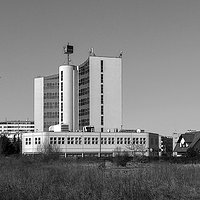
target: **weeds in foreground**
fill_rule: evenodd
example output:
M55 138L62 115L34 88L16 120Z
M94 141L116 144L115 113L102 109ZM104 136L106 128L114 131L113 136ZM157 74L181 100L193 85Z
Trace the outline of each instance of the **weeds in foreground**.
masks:
M200 165L192 165L164 164L157 163L149 164L142 164L142 168L132 169L127 173L122 172L124 171L118 171L114 174L112 170L107 171L98 169L98 164L92 164L60 161L57 160L50 163L34 161L35 160L25 158L21 159L9 158L0 158L0 199L26 200L47 199L51 200L70 199L104 200L131 199L140 200L157 199L161 200L174 199L200 199Z

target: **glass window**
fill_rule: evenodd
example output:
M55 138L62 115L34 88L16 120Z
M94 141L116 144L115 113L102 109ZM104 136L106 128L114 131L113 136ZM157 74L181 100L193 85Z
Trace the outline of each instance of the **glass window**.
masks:
M63 81L63 71L61 71L61 81Z
M101 125L104 125L104 116L101 116Z
M101 84L101 93L103 93L103 84Z
M105 103L104 102L103 95L101 95L101 104Z
M103 74L101 74L101 83L103 83Z
M103 63L104 65L103 60L101 60L101 72L102 74L104 70L103 69Z

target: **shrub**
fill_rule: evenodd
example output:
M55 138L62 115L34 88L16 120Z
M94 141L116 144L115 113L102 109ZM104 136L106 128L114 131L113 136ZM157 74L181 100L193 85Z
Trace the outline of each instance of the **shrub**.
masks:
M122 155L119 154L117 155L113 158L113 162L118 166L122 166L125 167L127 163L131 160L132 160L132 156L131 158L127 153L125 153Z

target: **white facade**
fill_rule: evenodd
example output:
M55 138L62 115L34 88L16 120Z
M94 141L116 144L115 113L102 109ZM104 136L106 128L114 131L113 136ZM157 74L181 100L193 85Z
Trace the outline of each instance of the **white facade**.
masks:
M110 130L112 131L117 129L120 130L122 125L122 59L113 57L103 57L89 56L89 64L90 68L89 72L90 82L90 125L94 126L96 131L101 131L101 127L105 131ZM101 110L103 107L103 113ZM102 96L103 98L103 103L102 100Z
M35 154L40 153L46 148L50 145L55 148L59 152L65 154L75 154L77 155L94 154L98 155L103 154L113 154L117 152L124 152L124 151L128 152L132 155L138 154L143 155L149 156L150 155L154 156L158 156L158 151L159 147L158 142L158 134L143 132L145 133L121 132L114 133L102 132L104 133L98 132L60 132L56 133L52 132L40 132L35 133L26 133L22 135L22 154Z
M34 79L34 115L35 131L43 131L44 117L44 77L39 77Z
M73 66L68 65L64 65L59 67L59 124L65 124L69 125L69 130L72 131L73 129Z

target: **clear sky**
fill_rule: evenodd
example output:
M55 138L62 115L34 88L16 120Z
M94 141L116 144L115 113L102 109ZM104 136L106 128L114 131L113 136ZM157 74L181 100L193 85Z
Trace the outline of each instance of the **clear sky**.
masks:
M59 65L63 64L64 58L62 51L62 46L68 42L74 45L74 54L72 58L73 64L78 65L87 59L89 48L94 47L96 55L118 56L120 51L124 51L123 58L123 120L124 128L139 128L169 136L173 132L183 132L189 129L200 129L200 0L194 0L72 0L0 0L0 7L0 120L18 120L33 119L33 78L39 75L44 76L57 73Z

